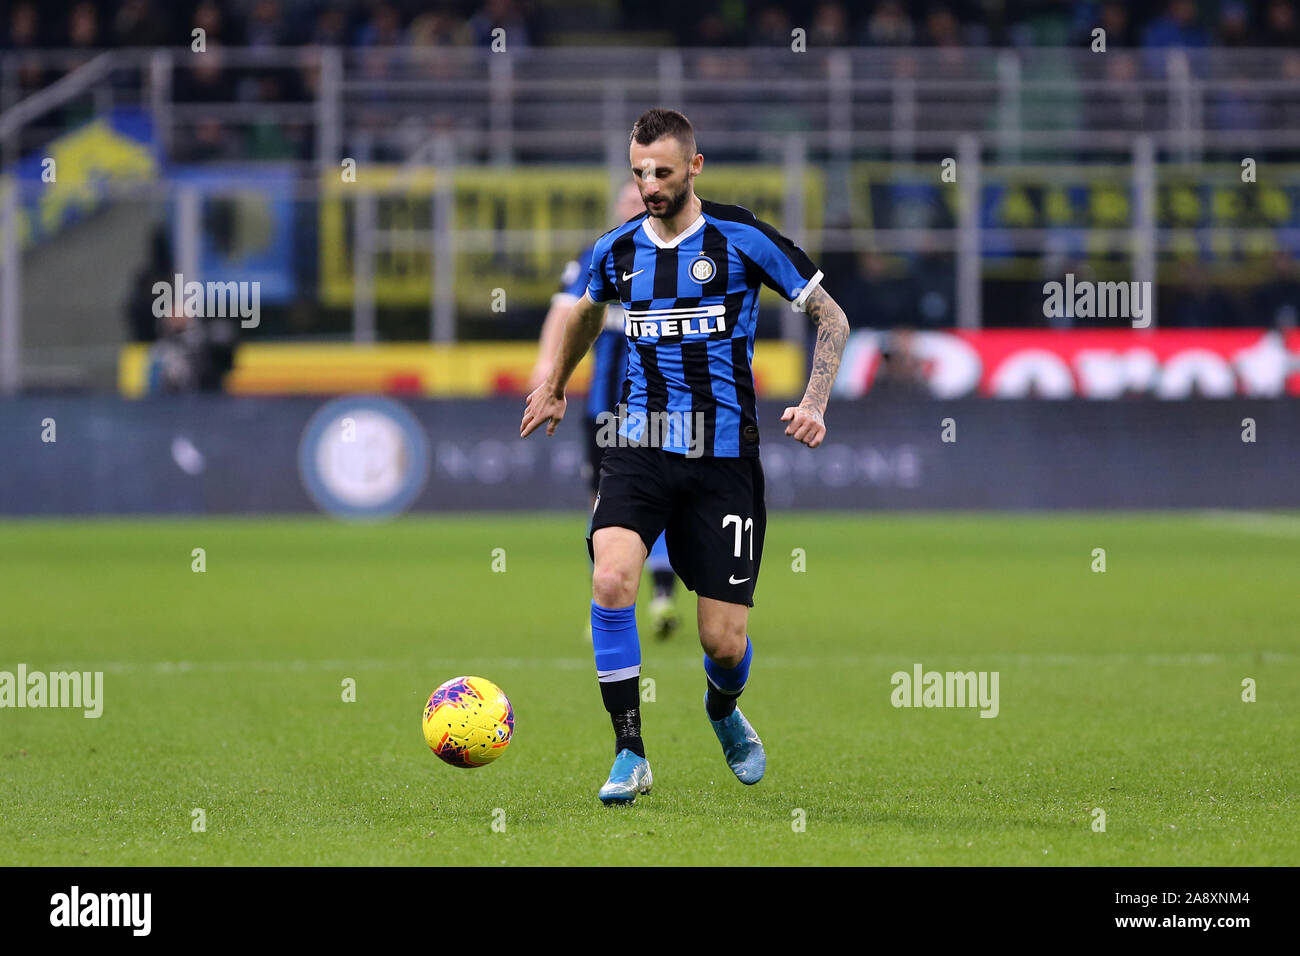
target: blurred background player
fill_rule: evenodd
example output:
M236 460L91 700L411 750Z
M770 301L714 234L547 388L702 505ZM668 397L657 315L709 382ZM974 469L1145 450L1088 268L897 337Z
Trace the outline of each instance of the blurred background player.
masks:
M583 472L590 486L593 503L596 496L604 450L597 441L599 414L615 413L626 375L627 357L627 340L624 329L624 311L619 303L609 304L602 330L592 349L592 377L586 400L587 459ZM539 338L538 358L530 378L530 390L537 388L549 374L563 334L566 316L586 289L594 244L584 248L577 258L566 265L559 289L552 298ZM674 598L676 578L670 563L664 534L660 534L649 554L647 566L652 578L653 595L649 607L651 631L659 640L668 639L679 628L680 620ZM620 224L647 211L636 184L629 181L620 192L615 207L615 219Z

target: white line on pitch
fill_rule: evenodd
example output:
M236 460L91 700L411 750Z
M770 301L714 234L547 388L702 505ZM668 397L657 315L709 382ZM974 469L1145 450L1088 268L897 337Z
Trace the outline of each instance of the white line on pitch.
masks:
M257 671L271 673L292 673L330 671L344 673L364 671L418 669L434 675L459 670L469 673L499 669L522 670L585 670L593 668L592 658L555 656L542 658L476 657L465 671L464 658L431 659L374 659L174 661L42 662L42 669L102 670L107 673L148 673L164 675L206 674ZM931 651L925 657L954 666L1041 666L1064 667L1092 664L1142 664L1154 666L1177 666L1259 662L1267 664L1295 661L1300 654L1288 651L1240 651L1229 654L1213 652L1173 654L1107 653L1091 655L1069 654L951 654ZM762 657L762 667L782 670L842 668L874 669L910 666L905 654L792 657L776 655ZM699 669L699 658L668 658L645 665L645 671Z
M1300 537L1300 517L1266 512L1211 509L1201 512L1203 523L1220 527L1229 527L1242 532L1288 537Z

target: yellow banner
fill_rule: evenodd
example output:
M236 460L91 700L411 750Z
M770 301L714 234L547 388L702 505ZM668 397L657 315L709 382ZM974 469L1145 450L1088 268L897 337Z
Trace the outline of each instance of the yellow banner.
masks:
M604 167L536 167L527 169L465 168L453 173L454 229L500 234L501 240L488 249L458 248L455 252L455 301L458 311L483 315L491 314L495 289L502 289L511 304L544 309L557 286L564 265L611 226L606 220L607 180ZM320 293L323 305L345 309L352 304L355 198L359 189L376 190L376 221L380 249L374 256L375 296L379 307L428 307L432 291L432 203L438 175L434 170L375 165L356 168L356 183L342 183L334 172L326 176L320 210ZM780 229L786 184L781 166L706 166L696 186L705 199L747 206L759 217ZM809 167L804 182L804 227L814 236L821 228L825 189L821 171ZM504 242L507 231L533 237L526 245L512 246ZM561 230L585 234L586 238L576 242Z
M477 397L505 394L523 395L538 351L534 343L511 342L440 345L409 343L364 346L345 344L245 344L236 351L235 366L226 381L227 393L242 395L373 393L442 397ZM803 348L783 341L761 340L755 345L754 368L757 394L767 397L795 396L805 387ZM148 345L134 344L121 348L117 378L121 395L138 398L148 393L151 362ZM585 395L590 375L590 357L578 367L570 387L570 395Z

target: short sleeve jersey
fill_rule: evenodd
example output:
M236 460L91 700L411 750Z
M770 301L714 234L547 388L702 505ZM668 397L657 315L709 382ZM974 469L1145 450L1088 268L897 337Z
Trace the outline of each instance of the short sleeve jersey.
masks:
M801 309L823 276L802 249L744 207L703 201L701 215L671 242L654 234L647 214L641 214L602 236L593 246L585 291L593 302L621 302L623 309L623 333L628 345L627 368L619 403L627 410L620 431L631 440L641 441L654 413L675 413L687 429L663 429L661 448L684 455L694 446L713 457L752 457L758 455L758 432L752 363L760 286L767 285Z

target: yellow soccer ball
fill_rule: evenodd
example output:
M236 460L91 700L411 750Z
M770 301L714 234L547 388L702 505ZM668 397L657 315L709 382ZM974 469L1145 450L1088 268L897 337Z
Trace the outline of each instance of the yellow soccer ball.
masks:
M481 677L461 676L443 683L431 695L424 711L423 728L426 741L434 754L447 763L459 767L478 767L491 763L502 754L512 738L514 723L513 707L503 691L495 684Z

